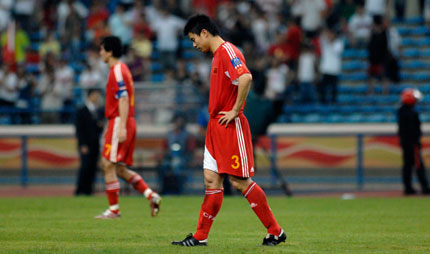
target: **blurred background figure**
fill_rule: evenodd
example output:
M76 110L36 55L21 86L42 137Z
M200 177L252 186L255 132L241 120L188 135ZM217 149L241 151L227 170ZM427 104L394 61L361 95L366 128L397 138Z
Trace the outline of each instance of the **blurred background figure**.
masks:
M196 145L195 138L186 128L187 121L185 115L177 112L172 121L172 129L167 134L165 141L160 170L159 175L162 181L162 194L181 194L183 190L183 186L186 181L186 176L184 170L191 168L193 155Z
M100 138L103 130L104 118L103 111L100 110L101 92L97 89L89 89L87 99L84 105L78 109L75 122L76 135L78 142L78 150L80 158L80 166L77 179L75 195L92 195L94 190L93 187L98 169L98 164L100 152Z
M342 53L344 49L344 44L343 40L338 37L337 32L333 29L326 29L320 38L321 44L321 59L319 69L322 75L322 79L319 85L320 102L323 104L330 103L335 104L337 101L338 80L341 73L342 63Z
M421 127L421 123L418 112L416 111L415 106L418 101L422 99L422 95L418 90L412 89L405 89L401 95L402 104L398 111L398 133L403 155L403 159L402 176L404 188L404 195L410 195L417 194L416 190L413 188L412 177L413 170L415 169L421 188L423 194L430 194L428 183L426 176L426 170L424 166L421 154L421 138L422 134Z

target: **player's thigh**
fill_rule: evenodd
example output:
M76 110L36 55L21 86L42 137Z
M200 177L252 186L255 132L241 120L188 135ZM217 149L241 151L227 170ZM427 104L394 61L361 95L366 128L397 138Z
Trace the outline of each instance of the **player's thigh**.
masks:
M223 185L223 181L225 177L224 175L221 175L209 169L204 169L204 180L206 188L211 189L221 189Z

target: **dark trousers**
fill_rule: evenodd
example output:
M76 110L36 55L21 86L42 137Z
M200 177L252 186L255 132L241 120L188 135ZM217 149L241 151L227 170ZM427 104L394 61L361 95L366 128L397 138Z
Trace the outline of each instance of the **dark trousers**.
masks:
M323 74L323 76L319 86L318 92L319 92L320 101L323 105L329 102L332 103L336 103L337 101L337 92L338 80L338 76L336 75ZM329 96L330 94L330 98L328 98Z
M75 193L75 195L91 195L93 192L93 187L96 176L97 171L98 155L86 154L88 155L80 154L81 163L78 175L77 183L77 187Z
M405 191L409 191L413 190L412 183L412 175L413 169L415 169L419 182L423 191L428 189L428 184L426 176L426 170L423 163L420 149L418 145L402 145L403 159L402 177Z

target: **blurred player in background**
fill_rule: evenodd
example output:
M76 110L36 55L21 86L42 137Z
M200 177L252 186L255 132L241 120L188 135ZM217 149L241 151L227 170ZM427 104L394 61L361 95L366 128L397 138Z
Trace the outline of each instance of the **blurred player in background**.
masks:
M426 175L426 170L423 163L421 155L421 142L420 140L422 135L421 124L418 113L415 108L417 101L421 99L422 95L418 90L412 89L405 89L402 93L401 98L402 104L398 111L398 132L403 155L403 162L402 175L404 187L404 195L411 195L416 194L416 190L412 187L412 175L413 169L415 169L420 183L423 194L430 194L430 190L428 186Z
M141 176L126 167L133 164L133 155L136 139L136 123L134 117L134 88L131 74L127 66L119 60L122 54L122 44L120 39L115 36L108 36L102 40L100 48L100 54L104 62L109 65L110 70L106 87L105 110L105 116L108 120L108 127L106 132L102 155L103 157L102 161L106 186L106 192L110 207L103 213L95 218L104 219L112 219L120 217L119 199L119 191L120 185L117 177L120 177L131 184L149 200L151 209L151 215L154 216L158 214L161 200L160 196L149 188Z
M264 192L251 178L254 174L254 162L250 128L247 120L243 113L246 98L250 89L252 77L246 65L242 53L232 44L223 40L220 35L218 29L212 20L207 15L196 15L189 19L184 29L184 34L189 36L195 48L203 52L213 52L213 57L210 80L209 111L210 117L206 134L204 158L204 179L206 190L198 221L196 233L188 235L184 240L171 242L175 245L186 246L206 246L210 228L222 204L223 196L223 180L227 175L233 187L241 191L250 204L252 208L263 224L267 228L268 234L263 240L263 245L276 245L286 240L286 235L275 219L269 206Z

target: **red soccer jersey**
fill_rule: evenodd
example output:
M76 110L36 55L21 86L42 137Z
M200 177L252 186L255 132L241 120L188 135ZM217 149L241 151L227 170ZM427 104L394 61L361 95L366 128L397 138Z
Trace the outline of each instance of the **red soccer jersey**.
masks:
M238 77L245 73L250 73L246 65L243 54L232 44L228 42L224 42L214 53L211 70L209 104L208 109L211 117L216 117L220 111L228 111L232 110L236 101L238 93ZM245 105L245 102L239 111L242 112Z
M119 116L119 98L126 96L130 97L129 98L129 108L128 117L134 117L135 112L134 107L134 86L132 76L130 70L123 62L119 62L112 67L111 66L108 78L106 87L105 110L105 118L111 119Z

